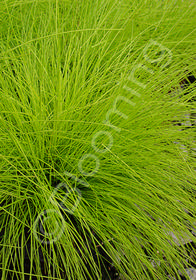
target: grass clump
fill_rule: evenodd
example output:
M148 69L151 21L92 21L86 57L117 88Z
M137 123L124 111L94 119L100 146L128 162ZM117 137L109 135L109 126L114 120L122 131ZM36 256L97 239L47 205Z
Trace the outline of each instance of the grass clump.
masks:
M190 256L194 251L195 237L194 232L196 212L195 203L196 196L195 153L195 62L195 6L192 1L131 1L125 0L47 1L5 1L0 2L0 71L0 200L0 270L2 279L172 279L181 279L180 273L188 278L185 268L196 265L195 256ZM183 245L188 242L189 248Z

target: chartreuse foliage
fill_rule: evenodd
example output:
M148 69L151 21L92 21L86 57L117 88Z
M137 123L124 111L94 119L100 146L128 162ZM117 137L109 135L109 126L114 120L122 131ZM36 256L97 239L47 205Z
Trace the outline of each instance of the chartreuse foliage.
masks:
M3 279L67 279L71 280L98 279L112 279L103 271L104 261L108 260L108 266L111 270L111 263L124 279L168 279L169 275L179 280L179 270L183 274L190 258L183 244L187 240L196 241L192 233L196 217L195 128L195 84L188 83L188 76L194 76L196 71L195 38L195 1L123 0L44 0L1 0L0 5L0 199L0 268ZM63 182L74 192L64 200L65 189L61 188L49 199L57 185ZM63 230L60 237L53 241L55 232L63 224ZM76 186L82 197L78 205L74 208L79 192L75 192ZM47 209L51 209L43 223L39 221ZM61 208L60 201L67 207Z

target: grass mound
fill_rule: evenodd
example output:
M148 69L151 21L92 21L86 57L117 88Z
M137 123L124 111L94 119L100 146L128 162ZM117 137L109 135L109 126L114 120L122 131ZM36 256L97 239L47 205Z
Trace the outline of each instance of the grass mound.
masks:
M196 75L195 30L194 26L196 17L194 1L106 0L18 1L6 0L0 2L0 180L0 265L1 279L66 279L70 280L101 279L180 279L189 277L185 269L196 266L195 250L196 236L196 170L195 153L196 149L195 134L196 117L195 79Z

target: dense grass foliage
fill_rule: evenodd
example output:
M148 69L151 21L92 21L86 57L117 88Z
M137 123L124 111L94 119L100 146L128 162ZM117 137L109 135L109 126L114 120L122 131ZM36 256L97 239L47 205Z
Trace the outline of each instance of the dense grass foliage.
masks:
M196 104L194 79L196 75L195 32L196 9L194 1L118 0L44 0L1 0L0 5L0 202L0 269L2 279L67 279L71 280L98 279L172 279L180 279L179 272L186 274L185 268L196 263L184 246L185 240L196 242L193 229L196 225L196 209L195 114ZM66 188L56 188L60 183L68 185L70 195L65 198Z

